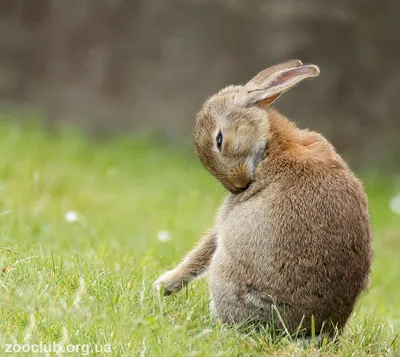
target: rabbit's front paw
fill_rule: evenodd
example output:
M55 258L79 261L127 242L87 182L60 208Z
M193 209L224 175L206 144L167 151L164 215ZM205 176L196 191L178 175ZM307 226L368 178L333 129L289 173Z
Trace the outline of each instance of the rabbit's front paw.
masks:
M155 290L159 292L163 289L164 295L169 295L179 290L183 287L184 284L183 279L179 279L179 275L175 269L166 272L159 277L154 283L153 286Z

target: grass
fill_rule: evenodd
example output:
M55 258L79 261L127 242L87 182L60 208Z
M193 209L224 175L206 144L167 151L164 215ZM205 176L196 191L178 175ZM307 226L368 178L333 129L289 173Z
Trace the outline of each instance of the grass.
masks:
M215 210L224 195L222 188L200 166L190 149L169 147L150 138L126 137L105 142L91 141L72 131L49 134L40 129L4 123L0 125L0 243L0 355L4 355L4 344L35 344L56 342L62 344L111 345L113 356L257 356L261 355L292 356L385 356L398 354L400 326L400 218L389 211L389 201L398 186L376 174L363 174L371 202L371 210L375 233L375 257L371 290L361 298L344 334L336 346L329 342L319 349L312 343L307 346L267 331L243 331L222 326L209 317L206 280L198 280L183 292L167 298L159 298L152 292L152 283L158 275L175 265L212 224ZM160 231L168 231L171 239L165 242L157 239ZM108 355L101 352L92 355Z

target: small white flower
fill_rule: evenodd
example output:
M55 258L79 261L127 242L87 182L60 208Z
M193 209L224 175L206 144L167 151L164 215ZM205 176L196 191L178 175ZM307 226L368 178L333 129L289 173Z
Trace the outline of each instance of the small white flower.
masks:
M393 197L390 202L390 207L393 212L400 215L400 195L396 195L398 196Z
M12 210L5 210L1 212L0 213L1 218L3 216L4 216L8 215L11 211Z
M74 211L67 211L65 214L65 221L70 223L74 222L78 220L78 213Z
M162 242L166 242L170 240L170 233L168 231L162 230L158 232L158 240Z

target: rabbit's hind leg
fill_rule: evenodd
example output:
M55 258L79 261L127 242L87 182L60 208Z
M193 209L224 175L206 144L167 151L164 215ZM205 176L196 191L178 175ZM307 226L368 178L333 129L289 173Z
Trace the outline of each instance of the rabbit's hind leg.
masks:
M234 288L233 284L227 283L221 283L221 280L217 285L217 287L211 287L212 297L210 308L212 315L217 317L222 323L238 325L270 324L274 317L274 310L272 304L259 297L258 294L251 292L242 293Z

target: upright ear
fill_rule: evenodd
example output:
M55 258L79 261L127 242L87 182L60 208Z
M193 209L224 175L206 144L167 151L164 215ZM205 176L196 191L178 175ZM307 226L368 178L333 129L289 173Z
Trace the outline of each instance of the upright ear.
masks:
M266 78L270 77L270 76L279 71L289 68L298 67L304 64L299 60L295 59L296 60L289 60L285 62L269 67L260 72L247 83L246 86L257 86L262 85Z
M260 106L265 106L276 100L281 94L294 86L302 80L318 76L320 72L318 67L314 65L304 65L300 63L296 66L284 68L278 68L278 70L272 71L268 69L261 72L257 75L244 86L244 91L242 100L243 104L248 105L256 104ZM284 65L283 64L272 67L272 68Z

